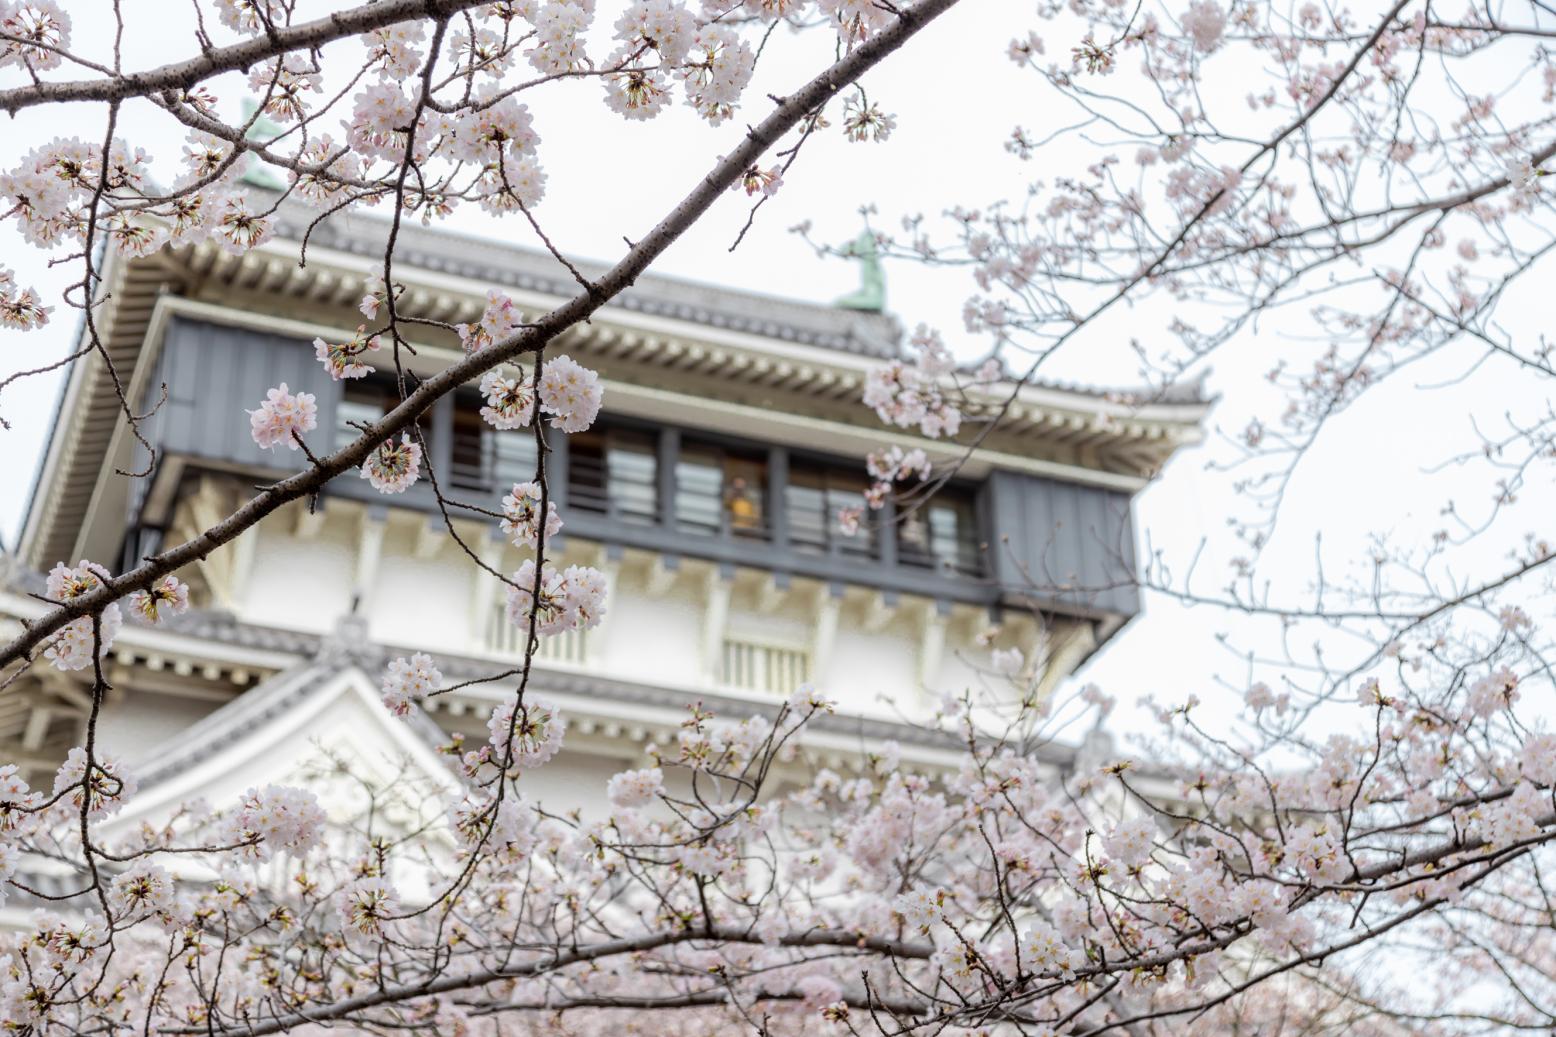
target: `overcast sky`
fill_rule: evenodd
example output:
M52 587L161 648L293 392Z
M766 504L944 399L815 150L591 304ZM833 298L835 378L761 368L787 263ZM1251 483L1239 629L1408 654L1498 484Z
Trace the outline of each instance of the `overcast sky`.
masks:
M812 141L737 252L728 249L747 213L744 196L729 195L658 262L656 272L825 303L855 288L856 271L844 261L820 259L789 228L808 220L820 239L842 244L859 232L861 205L875 205L881 225L891 227L903 215L1020 196L1029 178L1078 174L1088 156L1054 147L1025 165L1006 153L1002 143L1014 124L1040 128L1064 120L1030 74L1019 72L1005 57L1006 42L1030 28L1028 5L992 0L966 0L866 79L871 98L898 115L898 129L885 144L847 144L836 131ZM1378 390L1374 400L1337 420L1300 470L1260 575L1294 601L1313 583L1319 556L1331 574L1363 564L1376 534L1397 544L1428 538L1447 499L1484 511L1491 490L1483 471L1438 463L1474 440L1469 420L1494 421L1509 408L1538 404L1538 392L1497 362L1473 371L1463 355L1447 355ZM741 134L743 123L711 129L680 107L649 123L627 123L605 110L597 83L568 83L531 102L549 186L538 216L561 249L608 261L658 220ZM1184 575L1202 540L1209 540L1193 588L1211 594L1226 583L1227 521L1251 511L1232 489L1234 477L1209 466L1228 452L1215 443L1218 428L1234 430L1273 407L1261 376L1304 329L1290 315L1259 327L1213 359L1209 388L1223 399L1206 426L1211 444L1182 454L1136 504L1140 536ZM1082 675L1127 698L1207 693L1218 678L1244 687L1249 669L1217 637L1225 631L1239 648L1275 651L1280 633L1273 625L1147 595L1146 610ZM56 397L58 381L45 376L0 395L0 412L13 426L0 434L0 527L13 544ZM921 321L937 326L965 354L985 348L961 330L960 308L972 287L965 272L893 264L887 272L889 306L908 328ZM784 94L824 65L830 52L818 33L806 39L776 38L747 97L746 119L765 113L765 93ZM1104 386L1137 384L1138 366L1122 341L1091 336L1058 358L1047 375ZM97 138L102 111L37 109L11 121L0 136L0 163L9 166L36 144L60 134ZM148 67L192 50L158 23L164 0L125 0L132 24L125 42L126 67ZM60 306L47 330L26 335L0 330L0 375L59 357L74 333L74 313ZM183 136L131 105L122 117L122 135L147 149L165 171L177 160ZM52 298L62 278L5 226L0 227L0 263ZM448 221L454 227L534 245L529 228L512 219L497 227L473 209ZM1539 333L1534 287L1525 285L1502 303L1502 324ZM85 14L97 4L78 0L77 43L94 50L107 25ZM1553 501L1536 490L1508 521L1534 529ZM1145 312L1126 320L1128 333L1148 343L1164 333ZM222 98L234 117L243 85L235 79ZM1480 560L1490 564L1515 542L1509 533Z

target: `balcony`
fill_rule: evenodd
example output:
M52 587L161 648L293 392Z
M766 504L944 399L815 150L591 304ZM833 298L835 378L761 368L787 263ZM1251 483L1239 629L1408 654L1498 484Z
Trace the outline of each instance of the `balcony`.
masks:
M549 493L564 516L566 537L681 557L807 578L941 600L996 605L1012 597L1072 615L1125 617L1139 610L1133 583L1134 553L1127 492L998 470L978 484L951 481L919 505L899 515L892 503L865 515L858 531L849 536L838 526L838 511L861 506L867 482L861 457L833 456L695 427L701 416L697 397L686 397L684 426L640 421L610 411L594 429L570 436L547 430ZM162 460L151 490L141 480L128 506L126 552L143 552L163 528L183 471L218 470L265 478L297 469L301 454L255 447L240 416L257 398L255 386L282 382L317 396L321 443L340 442L355 434L349 422L373 420L394 404L394 386L376 380L333 383L317 363L307 342L178 317L171 320L144 408L157 412L142 428L159 447ZM514 483L534 477L535 447L531 430L496 431L479 418L479 396L471 389L441 400L424 418L422 432L446 496L492 512ZM324 494L436 514L440 510L426 479L394 498L380 496L364 479L340 478ZM165 381L168 400L158 409L151 394ZM485 520L479 510L453 514Z

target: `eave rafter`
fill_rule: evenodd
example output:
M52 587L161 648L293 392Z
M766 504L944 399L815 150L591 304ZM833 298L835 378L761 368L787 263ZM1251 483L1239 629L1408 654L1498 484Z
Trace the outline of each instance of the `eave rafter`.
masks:
M557 344L586 356L694 374L707 374L758 387L836 402L856 398L863 387L863 373L880 361L804 348L804 357L767 352L748 340L745 348L713 341L715 330L692 323L675 327L674 333L655 332L612 321L631 317L608 307L594 322L570 330ZM1083 449L1130 446L1161 454L1143 469L1152 471L1175 447L1195 441L1203 404L1164 404L1145 401L1138 409L1085 393L1047 389L1047 403L1017 402L1006 409L1002 434ZM290 295L324 306L355 306L362 294L361 273L331 267L315 252L303 277L288 243L284 242L234 261L213 244L203 243L180 251L195 270L209 269L212 282L251 292L259 282L267 293ZM478 321L484 307L484 286L473 283L460 286L418 284L418 270L406 269L407 290L400 307L409 316L453 323ZM529 293L520 306L540 307L555 300ZM990 403L1003 403L1001 387L984 394Z

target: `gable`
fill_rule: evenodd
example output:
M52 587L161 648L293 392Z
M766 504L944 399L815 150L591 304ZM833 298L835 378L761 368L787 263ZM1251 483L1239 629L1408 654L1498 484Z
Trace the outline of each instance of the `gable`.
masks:
M279 673L168 741L124 762L139 782L139 790L108 828L160 821L191 800L203 800L213 808L227 807L249 789L272 784L304 787L315 794L333 823L357 822L370 807L393 828L408 829L442 811L448 798L462 790L461 783L432 746L439 733L416 726L431 723L424 717L396 718L383 706L373 680L356 664L318 659Z

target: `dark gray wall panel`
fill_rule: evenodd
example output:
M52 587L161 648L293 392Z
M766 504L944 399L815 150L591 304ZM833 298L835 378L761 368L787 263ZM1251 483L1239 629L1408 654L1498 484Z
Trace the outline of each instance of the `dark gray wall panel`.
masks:
M1138 592L1133 583L1135 551L1128 493L1010 472L993 472L986 489L986 513L992 523L991 553L995 578L1005 590L1089 610L1130 615L1139 610Z
M168 399L154 419L150 430L165 450L260 467L295 469L302 454L282 448L262 450L252 440L247 412L257 407L268 389L286 381L291 392L311 392L318 398L320 435L328 435L339 390L314 357L311 344L290 337L174 317L169 323L158 367L158 377L148 389L145 405L155 404L162 382L168 386Z
M768 542L726 537L692 537L664 524L627 523L606 516L577 513L568 517L568 531L591 539L822 578L836 578L893 591L992 605L1019 596L1059 611L1130 616L1138 610L1138 595L1132 583L1134 549L1128 493L1008 472L996 472L977 491L980 529L988 546L985 577L974 577L890 564L890 543L882 545L882 560L806 554L794 549L780 531ZM145 431L162 452L219 467L294 472L307 464L301 452L260 449L251 439L247 411L258 405L267 389L285 380L293 392L308 391L318 397L318 430L309 438L316 452L328 451L341 389L316 360L310 343L282 335L176 317L169 323L156 377L144 405L155 403L161 382L167 382L169 397ZM325 493L378 502L379 494L349 473L333 481ZM435 512L438 507L424 480L393 500L399 506ZM565 498L566 436L555 436L551 468L560 478L556 498ZM782 483L788 468L786 446L769 443L770 451L785 456L771 464L770 477ZM440 455L447 452L450 413L443 415ZM471 503L498 508L501 490ZM661 460L663 492L669 493L673 466L665 467ZM862 459L836 458L836 463L862 465ZM775 500L783 497L781 484L770 488ZM132 523L141 502L132 501Z

